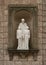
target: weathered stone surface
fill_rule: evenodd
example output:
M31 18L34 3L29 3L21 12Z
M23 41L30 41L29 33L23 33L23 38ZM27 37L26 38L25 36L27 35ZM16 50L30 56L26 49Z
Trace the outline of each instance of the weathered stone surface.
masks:
M39 48L40 51L39 51L39 53L38 53L38 58L40 58L41 59L42 58L42 49ZM42 45L41 45L42 46ZM41 58L40 57L41 57ZM39 59L38 60L39 60Z
M3 50L0 49L0 61L3 60Z
M42 0L37 0L37 3L41 4L42 2Z
M8 33L8 26L4 26L3 28L3 32L6 33Z
M46 4L43 5L43 10L46 10Z
M43 19L43 21L46 21L46 16L44 16ZM44 11L44 13L45 13L45 12Z
M46 10L43 10L43 16L46 17Z
M5 61L9 61L9 55L6 55L5 53L4 58Z
M46 44L43 43L43 49L46 49Z
M0 0L0 5L3 5L4 4L4 0Z
M0 33L4 32L3 31L3 27L0 27Z
M46 32L46 26L43 26L43 33Z
M4 43L3 42L3 39L0 39L0 44Z
M38 44L39 48L40 51L42 48L42 42L39 42L39 46Z
M13 61L15 61L15 62L20 60L21 61L19 57L16 55L15 57L14 55Z
M0 43L0 49L3 49L3 43Z
M43 22L43 27L46 27L46 22Z
M38 16L38 21L41 22L42 22L42 16Z
M38 34L38 38L42 38L42 33L39 32Z
M4 22L8 22L8 15L5 15L4 18Z
M0 33L0 39L4 38L3 37L3 33Z
M38 43L42 43L42 38L40 36L38 39Z
M5 51L4 53L8 53L7 52L8 43L4 43L4 47Z
M32 62L28 61L17 61L13 64L20 65L18 64L23 65L23 64L26 65L32 65Z
M0 21L3 21L3 11L0 7Z
M38 11L38 15L41 15L42 17L42 9L39 9Z
M14 65L14 61L6 61L5 59L4 64L5 65Z
M42 23L38 23L41 25L38 25L38 33L39 37L41 33L42 36L42 29L43 31L42 27Z
M8 33L4 33L3 36L4 39L8 38Z
M7 38L3 40L3 43L8 43L8 38Z
M5 0L5 3L6 5L11 4L36 4L37 2L37 0L33 1L35 0L14 0L8 1L10 0Z
M46 2L46 0L43 0L44 5Z
M43 35L43 38L46 38L46 33L41 34Z
M44 61L44 65L46 65L46 61Z
M46 43L46 38L44 39L43 37L43 43Z
M3 65L4 63L4 61L0 61L0 65Z
M38 9L41 10L42 10L42 4L38 4Z
M30 65L39 65L39 64L38 60L37 62L32 62L32 64Z
M7 26L6 27L8 26L8 22L0 22L0 26L2 27L5 26L3 27Z
M46 31L46 16L42 16L42 15L46 15L46 10L45 12L46 8L46 4L44 5L42 5L42 0L0 0L0 49L2 50L0 50L0 65L43 65L42 62L43 60L44 64L45 65L46 65L46 50L43 49L46 49L46 32L45 34ZM7 49L8 39L8 5L10 4L31 4L39 6L38 7L38 39L39 47L39 51L37 59L37 61L34 61L32 56L30 56L26 59L22 59L17 56L14 56L13 61L9 61L9 58L8 53L6 49ZM43 3L46 3L46 0L43 0ZM42 7L43 9L45 11L42 11ZM42 30L42 26L43 24L43 28ZM42 59L42 55L43 53L43 57ZM1 61L1 60L5 60L3 61ZM45 22L41 22L44 21L45 21ZM43 34L42 33L43 30ZM43 35L43 39L42 38Z

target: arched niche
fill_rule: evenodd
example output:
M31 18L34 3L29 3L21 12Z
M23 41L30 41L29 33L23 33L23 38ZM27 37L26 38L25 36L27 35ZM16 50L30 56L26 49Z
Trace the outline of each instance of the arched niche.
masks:
M15 55L13 54L19 53L19 55L23 57L24 54L25 56L25 57L30 53L34 56L36 56L36 53L39 51L38 46L38 25L37 14L38 10L36 6L27 5L29 6L26 5L24 6L25 5L20 6L19 4L19 6L13 5L15 6L11 5L9 7L9 16L7 17L9 17L8 30L8 41L9 39L8 48L9 56L11 56L11 58ZM29 27L30 31L30 35L29 48L31 49L27 50L18 50L16 49L18 44L18 40L16 38L16 31L20 22L21 22L21 18L23 18L27 21L25 21Z

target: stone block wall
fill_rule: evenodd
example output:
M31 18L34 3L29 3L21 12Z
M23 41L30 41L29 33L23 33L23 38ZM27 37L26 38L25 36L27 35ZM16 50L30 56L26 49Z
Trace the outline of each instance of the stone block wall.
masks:
M42 38L43 44L42 43L43 49L43 65L46 65L46 0L43 0L43 15L42 13L43 18L42 25L43 25L43 29L42 33L44 34L42 34L43 40Z
M46 65L46 0L0 0L0 65ZM23 59L17 56L14 56L13 61L9 61L9 58L7 50L8 42L8 5L10 4L31 4L39 6L38 7L38 40L39 48L39 52L37 57L37 61L34 61L32 56L26 57L28 58Z

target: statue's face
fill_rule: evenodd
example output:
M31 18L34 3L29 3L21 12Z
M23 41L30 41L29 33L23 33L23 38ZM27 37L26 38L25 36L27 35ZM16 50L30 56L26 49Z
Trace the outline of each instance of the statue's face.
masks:
M21 19L21 20L24 25L25 20L26 19Z

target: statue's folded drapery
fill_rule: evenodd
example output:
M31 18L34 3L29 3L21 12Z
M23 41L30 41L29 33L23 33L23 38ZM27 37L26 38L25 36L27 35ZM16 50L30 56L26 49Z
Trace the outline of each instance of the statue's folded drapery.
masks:
M29 44L30 32L29 30L24 30L22 33L22 30L17 30L17 33L18 45L17 49L20 50L29 50Z
M19 25L17 30L17 34L18 44L17 50L29 50L29 43L30 33L29 26L28 28L27 23L24 22L24 19L22 19L22 21Z

